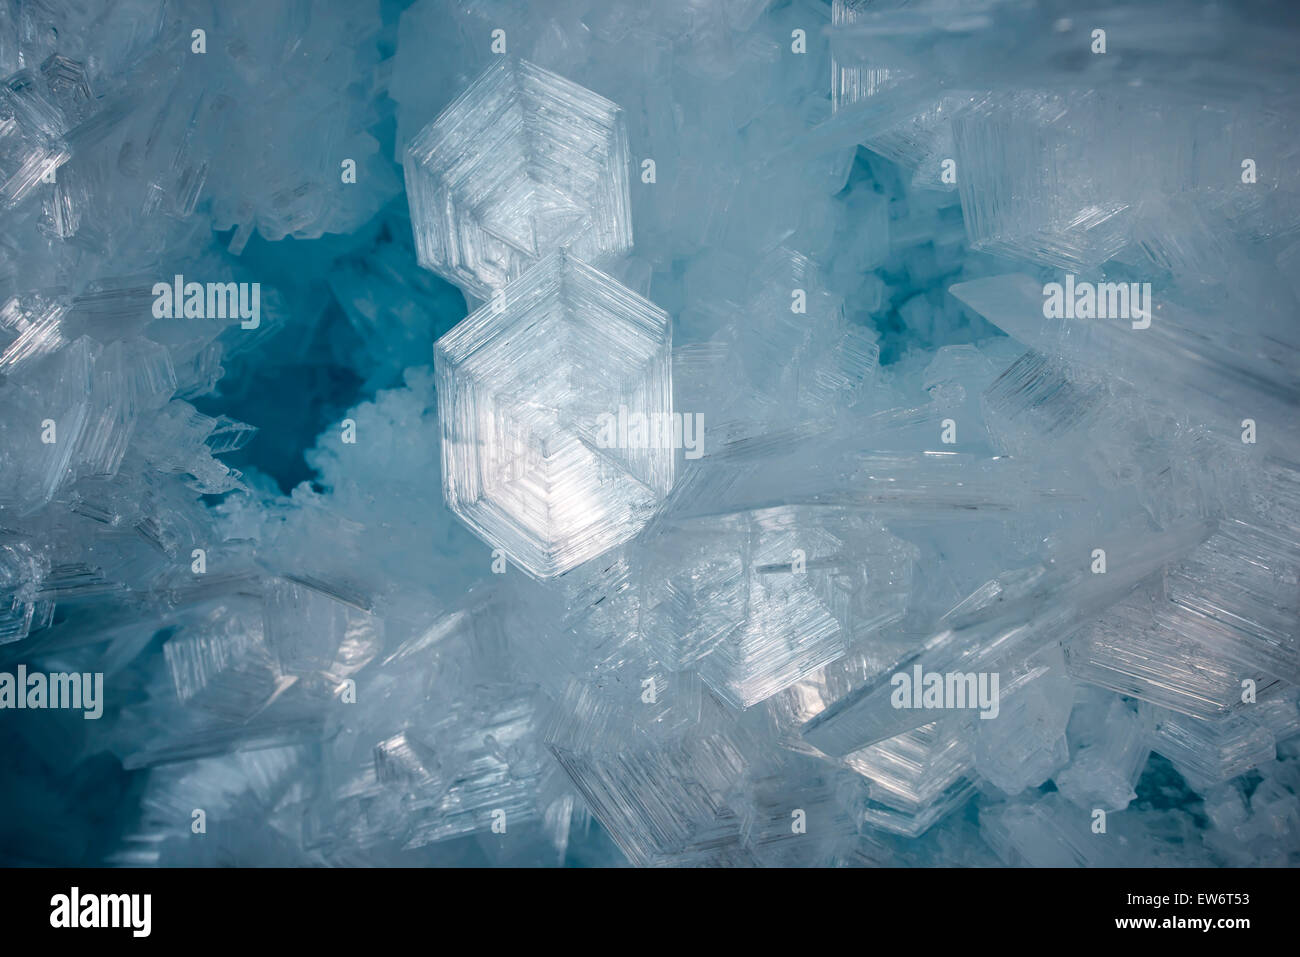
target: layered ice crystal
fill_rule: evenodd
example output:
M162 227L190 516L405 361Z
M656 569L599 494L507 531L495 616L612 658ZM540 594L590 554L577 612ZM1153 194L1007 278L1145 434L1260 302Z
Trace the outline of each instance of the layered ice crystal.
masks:
M64 136L68 127L68 120L51 94L42 77L30 71L23 71L7 78L0 90L0 205L7 209L17 206L32 194L42 179L67 160L70 154Z
M748 707L766 699L842 655L850 642L863 639L903 616L916 550L879 527L846 509L805 507L768 509L667 524L648 534L642 626L648 641L672 667L694 666L716 694L735 706Z
M628 251L632 244L627 175L628 149L625 121L620 107L585 88L524 60L500 59L487 69L435 120L423 129L407 148L404 165L419 262L483 300L561 245L592 262Z
M664 311L563 250L549 256L438 341L435 352L442 444L442 476L447 505L483 539L540 579L555 576L630 538L644 525L673 483L675 464L670 322Z
M1133 707L1128 701L1084 685L1074 701L1069 724L1069 765L1058 772L1053 780L1058 790L1079 807L1122 811L1137 796L1135 788L1150 753L1150 733L1148 711Z
M942 817L962 804L974 792L973 758L967 729L954 721L931 723L850 754L844 762L861 777L844 780L840 797L860 823L898 834L915 837L923 833Z
M588 736L582 729L593 716L582 696L569 694L561 705L561 714L548 732L549 748L618 845L634 864L648 866L686 863L697 866L753 863L742 837L742 820L737 807L735 783L751 764L746 733L726 720L716 703L710 701L691 727L659 741L636 737L616 743L609 735Z

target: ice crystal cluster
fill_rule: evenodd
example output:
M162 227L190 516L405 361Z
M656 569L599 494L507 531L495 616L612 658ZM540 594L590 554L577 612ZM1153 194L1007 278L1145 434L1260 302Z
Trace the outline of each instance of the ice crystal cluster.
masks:
M354 0L300 4L236 0L0 0L0 863L37 865L1233 866L1300 865L1300 15L1290 3L1178 0L1092 7L1062 0Z

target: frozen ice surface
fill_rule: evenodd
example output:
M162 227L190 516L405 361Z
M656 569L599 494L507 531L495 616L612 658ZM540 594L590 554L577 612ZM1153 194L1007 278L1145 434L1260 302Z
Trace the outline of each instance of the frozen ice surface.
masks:
M1068 646L1073 673L1104 686L1191 715L1205 718L1223 714L1238 704L1243 680L1266 686L1282 681L1291 686L1296 681L1295 578L1294 561L1276 550L1270 536L1243 558L1240 533L1251 528L1241 523L1227 524L1168 572L1163 592L1155 596L1139 595L1115 606ZM1268 617L1276 614L1277 629L1268 628Z
M1100 842L1091 830L1089 816L1054 792L1039 801L1014 803L996 806L981 816L981 835L993 848L1002 862L1010 866L1067 867L1119 865L1123 863L1107 856L1113 842Z
M0 367L15 368L21 363L56 349L64 344L59 323L69 307L65 304L34 293L25 302L18 297L11 297L0 312L0 324L4 325L5 345L0 357Z
M484 300L552 251L564 246L577 256L594 262L629 251L632 241L628 186L628 149L626 125L620 107L590 91L526 60L502 59L491 66L408 145L404 165L413 226L420 263L463 287L470 294Z
M442 439L443 484L448 506L481 537L536 577L554 577L635 535L673 484L676 454L671 381L671 327L664 311L566 252L557 252L504 289L501 296L478 310L438 341L435 354Z
M103 715L0 709L0 863L29 865L536 866L1294 866L1300 863L1300 207L1294 17L1284 4L1129 3L1086 17L1062 0L718 0L277 4L254 0L0 2L0 670L103 673ZM895 680L916 671L999 681L994 709L895 705ZM167 315L153 290L179 276L259 295L256 328L201 301ZM1142 297L1127 317L1044 309L1054 285ZM208 834L190 831L193 807L208 810Z
M717 694L734 705L749 708L842 655L848 645L903 617L916 550L848 509L804 507L760 510L666 524L647 532L642 626L647 641L671 667L693 666Z
M812 417L831 406L858 403L877 371L879 348L871 331L844 318L842 299L827 290L817 265L800 252L780 247L757 265L752 293L738 309L732 302L721 307L736 314L712 340L725 357L737 357L740 368L700 373L706 382L687 381L693 411L706 416L713 441L734 441L753 431L756 420L767 425ZM750 390L739 389L738 374Z
M754 779L752 797L741 812L742 837L750 848L756 863L765 866L800 867L837 865L846 848L880 851L880 861L888 860L888 851L877 843L860 840L856 824L845 811L837 796L835 775L814 759L792 756L789 762L777 765L767 777ZM801 811L805 828L794 827Z

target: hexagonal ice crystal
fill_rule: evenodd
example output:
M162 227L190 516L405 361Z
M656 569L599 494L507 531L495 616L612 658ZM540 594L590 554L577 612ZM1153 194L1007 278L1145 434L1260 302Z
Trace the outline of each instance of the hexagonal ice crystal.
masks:
M627 172L628 150L625 119L619 106L580 86L528 62L502 58L486 70L442 114L419 133L407 148L403 165L419 262L483 300L550 252L564 245L589 263L631 249L632 241Z
M665 311L562 250L552 254L443 336L434 349L442 442L443 487L448 506L484 540L539 579L557 575L634 536L672 486L675 463L673 435L670 322Z

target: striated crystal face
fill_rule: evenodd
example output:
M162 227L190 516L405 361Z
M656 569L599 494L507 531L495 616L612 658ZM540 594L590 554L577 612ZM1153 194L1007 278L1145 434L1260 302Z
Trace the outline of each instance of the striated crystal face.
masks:
M850 642L871 636L903 615L916 549L849 509L804 506L763 509L663 524L645 535L645 580L641 623L644 635L660 659L673 667L693 667L719 698L737 708L754 706L843 655Z
M636 535L673 484L675 451L662 426L672 423L671 328L666 312L566 252L551 255L439 340L434 350L442 442L442 478L447 505L483 539L538 578L551 578Z
M627 175L628 151L626 127L621 108L593 92L524 60L500 59L472 83L438 118L423 129L407 147L404 169L419 262L483 300L550 252L564 245L589 262L628 251L632 244Z
M844 781L841 799L864 824L894 833L913 837L922 833L947 812L964 801L972 792L973 759L962 727L948 723L929 724L853 753L846 758L846 764L861 777Z
M31 72L25 71L9 76L0 87L0 207L7 209L15 207L32 194L43 178L68 158L69 152L62 138L68 120L46 93L48 88Z

